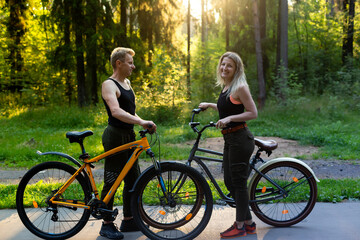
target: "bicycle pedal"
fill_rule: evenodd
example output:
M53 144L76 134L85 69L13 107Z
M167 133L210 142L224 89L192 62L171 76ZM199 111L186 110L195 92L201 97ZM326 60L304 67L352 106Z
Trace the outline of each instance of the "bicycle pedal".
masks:
M111 215L113 215L111 216L115 219L117 217L118 213L118 209L116 208L115 208Z

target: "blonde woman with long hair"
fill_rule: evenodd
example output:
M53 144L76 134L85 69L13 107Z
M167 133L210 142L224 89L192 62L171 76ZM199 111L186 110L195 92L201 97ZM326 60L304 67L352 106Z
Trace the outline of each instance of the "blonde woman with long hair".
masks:
M249 207L249 198L247 188L247 183L249 167L249 161L255 147L254 138L246 123L248 121L257 118L257 109L250 92L246 79L243 62L238 54L233 52L227 52L220 57L217 69L217 85L223 87L216 104L203 102L198 105L203 109L211 108L219 112L219 120L216 124L217 128L221 129L225 143L223 160L225 185L234 199L236 204L236 218L234 224L228 229L220 234L220 237L226 239L244 236L256 233L256 224L253 222Z

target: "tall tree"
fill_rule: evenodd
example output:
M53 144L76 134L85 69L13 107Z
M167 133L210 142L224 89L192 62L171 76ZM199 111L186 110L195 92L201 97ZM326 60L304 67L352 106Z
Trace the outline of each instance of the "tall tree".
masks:
M97 104L98 100L98 93L97 70L97 27L96 29L97 23L97 13L99 8L99 4L98 0L86 0L86 12L85 16L86 22L86 29L85 33L86 39L86 76L89 87L85 97L91 98L86 100L87 103Z
M190 0L188 0L187 23L187 92L188 100L192 99L191 98L191 86L190 69L190 48L191 40L190 42L191 36L191 7Z
M343 36L342 57L342 61L344 65L346 64L347 60L349 57L353 57L353 51L354 31L354 27L355 7L355 0L343 0L344 21L343 30Z
M255 43L256 54L257 64L257 74L259 89L258 102L260 110L261 109L265 106L265 101L266 95L265 84L263 68L263 60L261 42L260 26L259 22L258 9L258 4L257 0L253 0L253 4L254 22Z
M129 47L127 39L127 20L128 16L127 15L128 1L126 0L120 0L120 19L119 32L118 45L121 46L125 47Z
M83 6L83 2L80 0L76 0L73 3L72 14L73 26L75 33L75 44L76 48L75 52L76 62L76 71L77 85L78 105L81 107L88 105L87 101L88 97L86 97L85 73L84 52L83 34L84 28L83 30L84 25L83 18L84 20Z
M269 69L270 64L269 63L269 58L267 55L267 43L266 45L267 39L267 4L266 4L268 0L260 0L258 5L259 11L259 18L260 38L262 51L263 71L263 77L266 83L267 74Z
M72 65L72 56L71 41L70 37L71 32L70 28L71 24L71 17L70 19L71 13L71 0L64 0L64 9L63 7L64 12L63 25L62 23L63 28L64 36L63 35L64 47L63 45L64 50L62 53L62 62L61 60L60 67L64 70L65 74L65 82L66 80L65 87L65 95L67 96L69 105L71 104L73 94L73 90L71 77Z
M279 0L278 21L277 45L277 51L276 64L277 76L279 80L278 91L279 97L285 101L285 95L283 91L287 84L288 59L288 4L287 0Z
M201 38L202 44L205 44L206 38L206 21L205 4L205 0L201 0Z
M10 89L14 91L22 89L24 85L22 74L23 68L23 61L22 52L23 50L22 39L26 31L26 13L28 9L28 4L27 0L5 0L8 6L10 11L10 15L6 25L10 37L9 50L10 53L8 57L10 64L11 69L10 74L11 83L10 84Z
M229 50L230 40L230 5L229 0L225 0L225 15L224 13L225 21L225 40L226 50Z

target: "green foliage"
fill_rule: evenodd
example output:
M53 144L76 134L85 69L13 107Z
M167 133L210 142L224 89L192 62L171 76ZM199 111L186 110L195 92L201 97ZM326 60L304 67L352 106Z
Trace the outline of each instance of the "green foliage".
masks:
M250 122L252 131L258 136L276 136L288 139L293 139L299 141L303 144L309 144L320 147L321 152L313 156L313 158L326 159L359 159L360 152L358 147L360 143L359 132L360 126L357 120L359 116L360 112L352 107L346 108L344 103L352 103L351 98L345 98L326 96L319 98L312 98L308 96L294 105L287 105L286 107L280 106L275 102L268 102L268 107L261 111L257 119Z
M332 203L340 202L346 200L360 200L360 187L359 180L357 179L340 179L336 180L332 179L322 179L318 184L318 201L323 202L334 202Z
M220 87L216 87L216 68L220 57L225 51L224 45L222 41L218 39L214 36L210 36L212 39L205 43L201 42L200 35L193 43L198 47L192 51L191 66L191 88L192 90L191 99L193 103L198 104L201 102L215 102L220 91Z
M292 71L288 71L284 69L279 69L279 72L284 71L286 72L287 79L285 81L279 76L273 76L273 89L270 91L269 96L276 101L277 104L285 106L291 106L293 107L299 104L303 104L306 99L307 98L303 97L302 92L303 87L296 73Z
M65 137L66 131L81 131L90 129L94 132L93 136L86 138L85 146L90 155L94 156L102 153L101 135L107 124L107 115L104 106L100 103L99 106L86 108L53 106L46 108L29 108L15 109L6 116L0 117L0 167L29 167L37 163L53 159L53 156L38 156L35 150L64 152L77 158L80 154L79 144L70 144ZM358 122L360 111L353 108L352 99L329 96L325 96L321 98L314 98L308 97L291 105L283 106L277 105L276 101L269 101L265 109L259 112L258 118L248 122L252 131L256 136L274 136L296 140L305 145L310 144L320 147L320 152L312 156L313 159L360 159L360 152L358 147L360 143L359 132L360 126ZM158 133L160 137L160 150L158 144L151 146L156 154L160 159L181 160L187 159L191 146L187 141L195 139L196 135L187 124L190 120L191 112L197 105L184 105L184 107L165 108L161 106L150 110L145 107L138 108L138 114L145 119L155 120L158 126ZM211 121L215 122L219 119L216 111L208 110L197 115L195 121L199 121L203 125ZM204 137L221 137L219 131L214 128L204 132ZM141 158L148 160L144 153ZM136 132L142 128L136 126Z
M150 119L159 123L164 123L164 124L178 120L182 117L182 111L186 103L186 92L187 88L184 84L186 77L186 70L181 64L182 59L178 56L167 53L165 49L159 48L154 52L152 70L145 76L140 76L143 85L135 87L135 91L137 94L137 104L141 110L139 111L139 115L143 118Z

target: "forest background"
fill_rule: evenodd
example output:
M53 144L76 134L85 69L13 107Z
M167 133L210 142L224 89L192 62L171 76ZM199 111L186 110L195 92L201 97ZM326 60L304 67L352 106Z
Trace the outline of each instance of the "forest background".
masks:
M191 131L184 132L191 112L202 101L216 101L220 88L215 85L216 67L219 57L226 51L234 51L240 54L244 62L248 82L259 110L259 118L253 122L251 127L256 134L286 137L328 149L318 158L359 159L360 153L359 121L360 109L360 40L359 1L351 0L190 0L0 0L0 71L1 143L0 162L2 166L30 166L17 160L34 159L34 147L46 150L63 150L69 146L64 137L66 131L93 128L97 133L95 152L101 153L100 133L106 125L106 114L100 95L101 84L112 72L109 60L110 52L117 46L131 47L137 52L134 58L136 68L130 79L137 98L137 112L143 119L150 119L163 126L166 141L176 143L190 139ZM176 154L167 158L187 158L180 154L181 148ZM209 113L207 120L216 120L216 113ZM60 144L55 138L64 140Z

